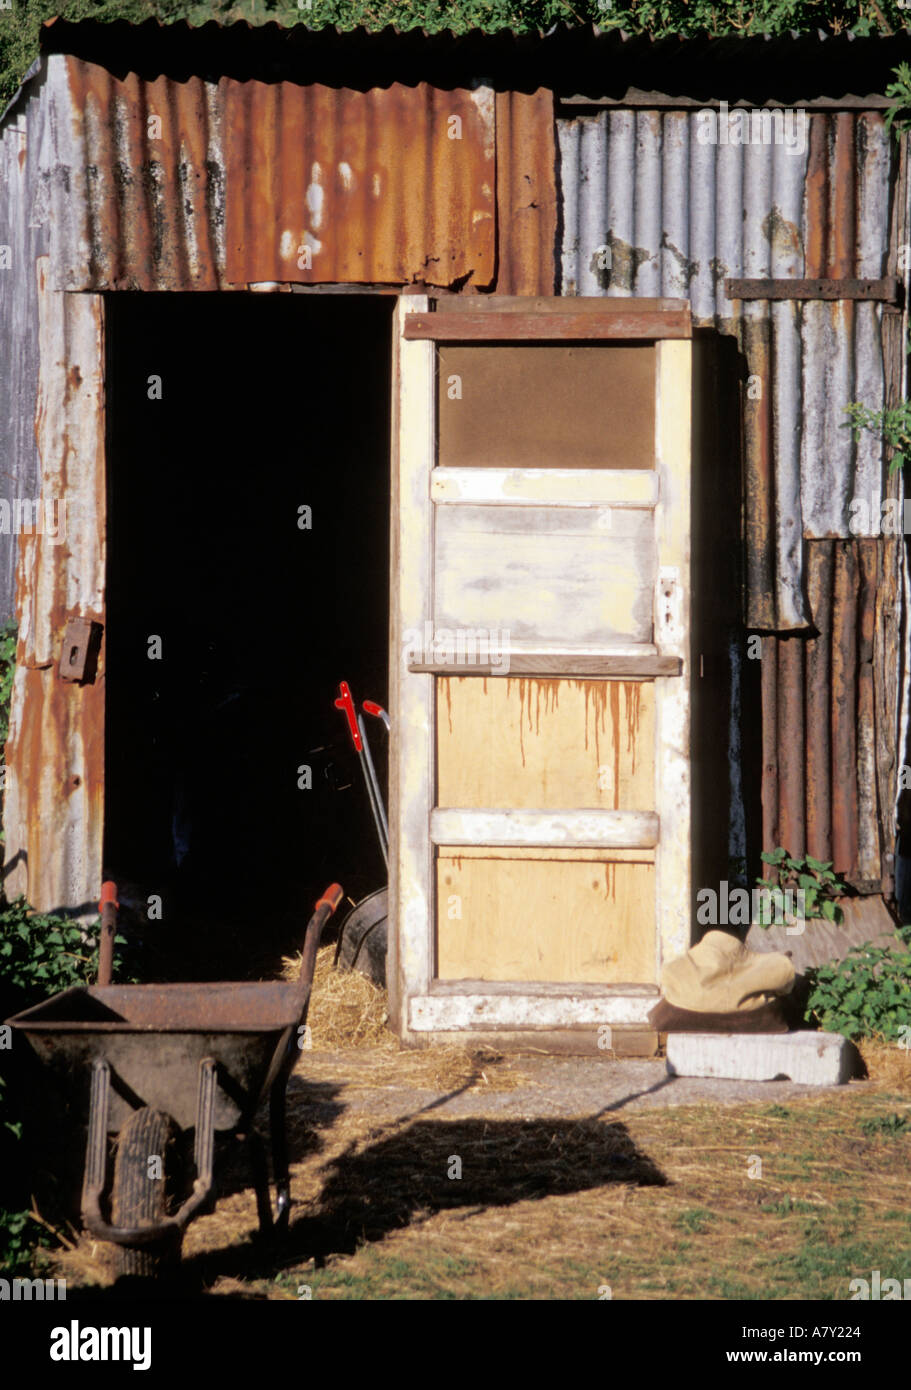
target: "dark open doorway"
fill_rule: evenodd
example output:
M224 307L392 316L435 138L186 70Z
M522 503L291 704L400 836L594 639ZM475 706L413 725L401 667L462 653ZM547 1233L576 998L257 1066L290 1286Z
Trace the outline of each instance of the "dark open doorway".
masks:
M362 783L334 698L341 678L349 681L356 699L386 702L388 674L389 399L392 297L365 296L118 294L107 298L108 529L105 869L143 920L150 896L162 898L162 922L152 917L148 932L158 973L215 978L261 970L270 955L296 945L314 898L335 878L354 900L386 881ZM376 724L373 744L385 788L385 738Z

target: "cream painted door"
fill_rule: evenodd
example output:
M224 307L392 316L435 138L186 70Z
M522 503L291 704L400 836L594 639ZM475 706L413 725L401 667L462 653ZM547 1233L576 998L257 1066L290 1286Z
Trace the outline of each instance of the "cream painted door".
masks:
M490 1027L539 1028L640 1020L654 999L661 959L689 945L690 871L689 739L690 325L688 308L679 301L449 299L401 298L396 315L393 516L391 883L390 981L393 1013L403 1035Z

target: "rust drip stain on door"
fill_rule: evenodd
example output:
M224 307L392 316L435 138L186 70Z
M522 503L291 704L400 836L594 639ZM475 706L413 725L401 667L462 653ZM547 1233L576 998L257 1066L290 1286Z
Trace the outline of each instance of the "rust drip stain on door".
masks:
M452 701L451 678L445 677L440 680L440 690L445 698L447 707L448 728L450 737L453 733Z
M522 766L526 767L526 755L524 737L526 722L528 730L540 736L542 697L545 716L558 708L559 699L558 690L559 680L539 680L532 678L517 678L519 697L519 735ZM507 678L507 702L512 692L513 678Z
M607 702L607 693L604 687L605 683L581 680L574 683L583 690L585 701L585 750L589 750L589 727L590 713L594 714L593 727L596 759L597 767L601 766L600 732L607 732L606 718Z
M608 683L610 687L610 701L612 729L614 774L613 781L614 809L619 809L620 773L620 695L619 682L612 681Z
M641 682L624 683L624 692L627 709L627 750L631 755L631 775L635 775L637 764L637 756L640 721L640 706Z

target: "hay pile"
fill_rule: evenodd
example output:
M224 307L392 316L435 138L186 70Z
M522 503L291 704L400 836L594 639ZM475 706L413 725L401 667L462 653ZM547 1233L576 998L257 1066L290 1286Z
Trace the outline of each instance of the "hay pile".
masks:
M512 1061L490 1048L436 1045L423 1049L403 1048L388 1027L387 994L357 971L334 968L335 944L322 945L317 954L308 1019L313 1053L370 1049L362 1064L363 1085L367 1087L390 1084L447 1091L480 1088L508 1091L529 1083ZM282 976L287 980L297 979L300 956L282 959Z
M911 1095L911 1049L901 1047L894 1043L888 1043L878 1040L865 1039L858 1042L857 1046L867 1071L869 1081L901 1094Z
M329 1050L365 1047L397 1048L397 1042L387 1027L387 994L358 971L338 970L334 968L335 945L331 943L322 946L317 952L308 1018L313 1048L319 1050ZM297 979L300 966L300 955L292 958L284 957L282 963L282 977L288 981Z

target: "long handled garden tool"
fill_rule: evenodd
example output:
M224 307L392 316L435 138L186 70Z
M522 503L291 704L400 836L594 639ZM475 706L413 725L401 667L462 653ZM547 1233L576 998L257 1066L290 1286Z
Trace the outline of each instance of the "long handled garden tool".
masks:
M340 927L335 959L337 965L359 969L377 984L385 985L388 924L388 891L386 885L360 900L343 921ZM347 682L341 682L335 705L345 713L351 737L361 764L381 851L388 871L388 821L363 719L357 712ZM369 701L363 707L366 713L381 718L388 731L390 719L381 706Z
M381 851L388 871L388 823L370 750L361 716L357 715L352 695L347 682L342 681L339 687L340 695L335 700L335 707L341 709L345 714L354 747L358 755L378 836Z

